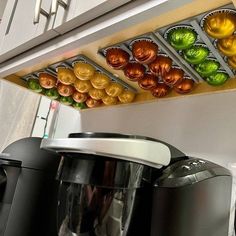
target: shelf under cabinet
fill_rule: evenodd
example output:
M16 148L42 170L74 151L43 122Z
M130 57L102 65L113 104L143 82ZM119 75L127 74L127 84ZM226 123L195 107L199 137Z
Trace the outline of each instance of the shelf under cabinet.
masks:
M93 37L95 39L97 34L99 35L98 40L94 40L87 44L83 44L79 47L80 38L76 42L76 33L74 37L73 47L69 46L69 40L67 45L63 45L59 38L55 39L55 44L58 43L54 48L48 51L44 49L47 54L37 54L37 48L35 48L31 55L27 52L29 56L22 59L22 65L18 66L19 70L15 71L13 65L18 65L15 58L14 63L8 62L4 62L2 69L0 67L0 72L6 68L10 71L14 71L15 72L4 77L4 79L14 83L24 88L27 88L26 82L21 79L22 76L42 69L50 65L77 55L80 54L84 54L108 71L124 80L128 84L139 90L133 103L151 102L160 99L160 100L167 99L177 99L183 97L194 96L204 94L209 94L236 90L236 82L235 78L229 79L224 85L218 86L211 86L206 83L201 81L195 85L194 89L190 94L184 95L177 94L173 91L164 98L156 98L152 96L150 92L146 92L138 87L137 84L130 81L125 78L122 71L113 70L106 64L106 60L102 56L97 53L99 49L104 48L139 35L155 31L159 28L176 23L186 19L221 7L233 3L236 7L236 0L231 1L229 0L214 0L216 1L208 0L203 1L201 0L196 0L194 1L185 1L189 2L182 6L163 13L148 20L130 27L123 30L119 30L115 33L109 34L110 29L101 32L105 35L101 37L98 30ZM35 64L32 66L28 66L27 60L34 55L35 53ZM51 46L54 42L53 40L49 42Z

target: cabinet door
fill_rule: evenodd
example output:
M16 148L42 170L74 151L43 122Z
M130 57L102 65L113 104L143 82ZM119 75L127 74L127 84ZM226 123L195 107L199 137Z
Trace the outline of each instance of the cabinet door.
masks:
M69 31L98 17L108 12L113 10L118 7L125 4L126 3L132 1L130 0L62 0L67 4L67 8L63 8L63 6L59 4L57 9L56 16L54 24L54 28L58 33L62 34ZM51 0L54 1L58 1L56 0Z
M48 16L48 18L41 14L38 23L34 23L34 16L35 12L36 0L8 0L7 6L3 16L1 27L1 32L0 36L1 40L0 51L0 62L10 58L19 54L45 41L58 35L53 29L53 17ZM51 6L51 0L42 0L42 9L49 13Z

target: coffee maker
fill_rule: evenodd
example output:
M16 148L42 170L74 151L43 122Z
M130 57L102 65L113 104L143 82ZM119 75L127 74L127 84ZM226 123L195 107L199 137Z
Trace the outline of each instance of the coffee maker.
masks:
M57 216L59 236L156 236L160 235L171 236L228 236L229 228L230 209L232 178L230 173L227 169L202 159L189 157L176 148L164 142L155 139L140 136L106 133L80 133L69 135L68 139L46 139L42 141L41 147L46 150L59 153L62 157L56 178L60 181Z
M57 215L56 211L57 205L57 199L59 183L55 178L60 160L60 155L53 153L49 153L44 150L40 149L41 138L31 137L18 140L6 147L0 155L0 236L57 236L57 230L56 224L57 220Z

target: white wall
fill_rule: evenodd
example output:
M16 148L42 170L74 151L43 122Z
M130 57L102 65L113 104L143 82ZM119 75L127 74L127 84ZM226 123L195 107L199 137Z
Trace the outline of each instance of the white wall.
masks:
M68 106L62 105L60 105L60 110L59 110L55 126L54 131L53 137L56 138L65 138L69 135L68 134L76 132L81 132L82 128L81 127L80 112L75 109Z
M236 92L218 94L186 97L177 99L161 100L161 99L151 103L127 105L118 107L110 107L99 109L82 111L81 116L71 108L69 118L67 113L61 115L62 119L60 125L56 128L59 130L61 137L66 137L69 131L94 131L128 133L148 136L163 140L177 147L184 152L190 155L208 159L223 165L227 166L229 162L236 162ZM70 120L73 115L74 122L70 122L62 121L64 116L67 116Z
M6 6L7 0L0 0L0 19L2 18L4 11L4 10ZM1 20L0 21L1 23Z
M31 133L34 123L34 118L37 112L39 101L39 96L32 92L28 91L13 84L4 80L0 80L0 135L1 133L0 140L0 152L7 146L13 142L22 138L29 137Z

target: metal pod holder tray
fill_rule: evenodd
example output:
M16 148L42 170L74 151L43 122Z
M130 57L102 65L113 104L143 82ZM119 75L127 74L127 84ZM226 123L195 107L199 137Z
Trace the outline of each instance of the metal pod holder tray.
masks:
M132 43L139 40L144 40L151 41L158 45L158 55L163 55L168 56L171 60L172 58L173 66L171 67L176 67L180 68L185 72L184 77L192 79L196 82L198 82L198 77L197 79L193 71L189 70L189 68L180 61L162 42L158 39L154 33L150 32L145 34L144 34L121 42L104 48L99 49L98 53L104 58L106 57L106 51L110 48L120 48L124 50L129 53L131 62L135 60L132 55ZM146 67L146 71L148 74L149 70L147 66L148 65L143 65Z
M218 71L224 72L228 74L232 79L235 75L236 71L230 68L226 61L225 56L220 53L217 49L214 44L215 39L211 38L204 32L202 27L202 23L207 16L213 12L218 11L231 11L236 12L235 7L231 4L219 9L205 13L177 23L172 24L156 30L157 31L147 33L109 46L104 48L99 49L98 52L101 56L105 58L107 49L117 47L122 49L126 51L130 54L131 61L135 59L132 58L131 46L132 42L136 40L146 39L155 42L159 47L159 54L165 54L173 60L173 65L181 68L185 72L185 76L191 78L196 82L200 82L204 81L202 77L195 71L194 67L185 60L182 56L181 51L176 51L167 41L165 35L166 31L172 28L181 27L189 27L195 31L198 35L196 43L205 45L209 50L209 54L208 58L211 58L218 61L220 63L220 67Z
M236 14L236 10L232 4L230 4L216 10L201 14L189 19L158 29L155 32L156 37L161 41L162 41L165 46L184 64L192 71L196 73L199 80L202 80L200 76L195 70L182 56L182 55L181 51L178 51L171 46L168 42L166 38L166 35L168 31L175 27L189 27L194 30L197 34L197 40L195 44L196 44L200 43L204 45L209 49L210 53L208 57L216 60L220 63L220 67L218 71L222 71L226 72L232 79L235 75L236 71L230 68L226 61L226 57L219 52L217 48L215 43L215 39L210 37L204 32L203 27L203 23L206 18L214 13L219 12L232 12Z
M50 74L54 76L57 76L57 68L62 67L73 69L73 63L78 61L82 61L91 65L96 69L96 71L100 72L108 76L111 80L120 84L126 89L131 91L135 93L137 92L137 90L118 77L114 75L113 74L102 67L89 58L84 55L80 54L76 56L63 61L58 62L51 65L41 70L28 74L21 78L25 81L26 81L30 78L38 78L39 74L43 72L49 73Z

